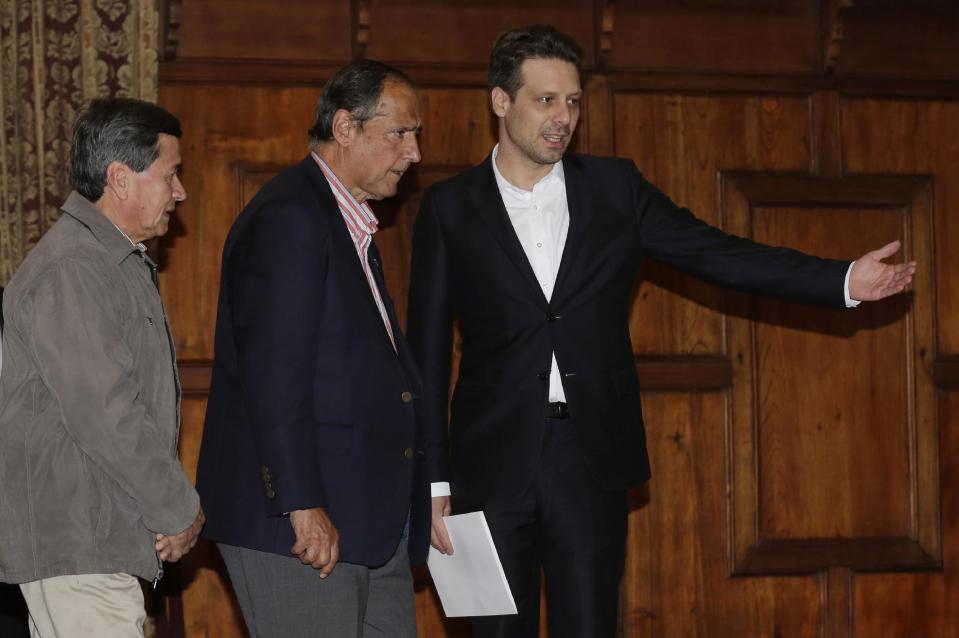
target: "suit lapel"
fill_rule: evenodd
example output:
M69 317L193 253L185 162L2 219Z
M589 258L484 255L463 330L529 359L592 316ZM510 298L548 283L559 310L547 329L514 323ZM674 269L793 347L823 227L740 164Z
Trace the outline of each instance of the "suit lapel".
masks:
M545 306L547 301L510 220L498 188L492 168L490 155L479 167L479 178L470 190L474 206L478 209L480 217L485 221L494 238L526 282Z
M587 232L592 213L591 208L589 185L587 180L574 156L566 156L563 160L563 166L570 222L566 240L550 304L554 307L565 300L571 281L575 282L581 263L578 258L587 239Z
M335 255L343 255L340 266L354 282L346 289L354 295L361 298L360 304L367 308L367 315L373 318L387 346L393 352L393 346L386 332L380 312L373 298L369 283L363 270L355 245L340 211L339 206L330 186L322 172L311 157L307 156L304 162L310 163L307 168L323 213L330 215L331 241L336 244ZM371 241L369 257L376 255L376 267L372 268L375 281L377 278L376 271L379 267L378 262L379 258ZM389 298L385 290L385 285L378 285L385 306ZM393 323L394 337L397 329Z

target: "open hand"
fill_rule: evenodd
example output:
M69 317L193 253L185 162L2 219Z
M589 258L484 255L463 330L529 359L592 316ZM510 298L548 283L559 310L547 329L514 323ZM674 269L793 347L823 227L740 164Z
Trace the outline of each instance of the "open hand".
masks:
M878 249L865 254L855 262L850 273L849 286L849 293L852 300L865 301L875 301L898 293L904 290L911 281L916 269L916 261L897 264L886 264L881 261L895 254L901 248L901 242L896 240Z

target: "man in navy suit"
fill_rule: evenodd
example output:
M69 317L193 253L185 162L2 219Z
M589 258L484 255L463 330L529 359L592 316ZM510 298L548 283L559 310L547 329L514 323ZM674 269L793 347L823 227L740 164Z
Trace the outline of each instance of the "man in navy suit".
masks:
M896 241L854 262L825 260L727 235L677 206L641 176L631 161L565 153L578 120L581 95L579 47L567 36L546 25L506 32L494 45L489 68L490 105L499 122L498 145L481 165L432 187L425 195L415 226L408 329L424 378L423 421L430 447L448 448L451 456L431 455L429 472L434 485L434 545L446 552L452 551L441 516L450 510L449 494L457 511L484 510L519 613L474 619L474 636L537 637L541 573L545 574L549 633L554 638L608 638L616 634L618 587L626 538L627 488L650 478L635 362L628 326L632 295L640 262L647 255L719 284L800 301L842 307L896 293L909 283L915 264L889 265L880 262L898 249ZM451 324L458 317L462 346L459 374L449 411Z
M420 158L417 137L421 127L418 96L410 80L399 71L376 61L358 61L338 71L324 87L310 132L310 154L266 184L239 215L228 236L223 255L212 382L198 469L198 487L207 516L205 536L216 541L227 567L250 633L255 636L416 636L410 564L424 560L429 544L429 487L422 467L427 453L416 425L421 381L388 295L373 235L378 223L367 202L394 196L403 173Z

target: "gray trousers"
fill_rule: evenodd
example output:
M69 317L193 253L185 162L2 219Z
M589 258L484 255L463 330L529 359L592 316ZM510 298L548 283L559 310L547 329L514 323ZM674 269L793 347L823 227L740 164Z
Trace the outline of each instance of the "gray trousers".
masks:
M283 556L222 544L217 544L227 568L251 638L305 638L309 637L354 638L388 637L393 638L415 638L416 632L413 585L406 545L407 539L403 538L392 558L383 566L375 568L340 562L326 579L320 579L318 570L304 564L295 556Z

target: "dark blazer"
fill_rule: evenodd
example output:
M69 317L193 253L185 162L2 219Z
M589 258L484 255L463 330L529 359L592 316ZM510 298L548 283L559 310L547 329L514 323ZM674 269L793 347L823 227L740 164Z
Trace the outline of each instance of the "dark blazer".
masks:
M824 260L730 236L698 220L647 182L629 160L568 155L563 160L570 220L568 236L551 300L545 298L513 229L499 193L489 158L477 167L428 189L415 224L410 298L409 337L423 374L425 393L423 417L430 449L450 449L450 468L442 455L435 455L430 468L431 481L451 480L453 496L479 502L518 495L534 477L543 433L551 354L555 352L567 400L591 471L605 488L624 488L650 478L635 361L628 326L633 291L641 258L653 257L706 280L743 290L843 308L843 282L849 262ZM447 435L451 334L453 316L457 316L462 337L462 353Z
M411 514L410 557L416 563L425 559L429 541L429 488L423 468L424 448L416 424L422 385L411 353L400 329L374 244L370 248L370 261L396 337L398 352L393 349L329 184L310 156L268 182L237 218L225 243L217 320L213 373L196 483L207 520L204 535L214 541L289 556L295 537L286 512L325 506L340 535L340 561L375 566L385 563L394 551Z

